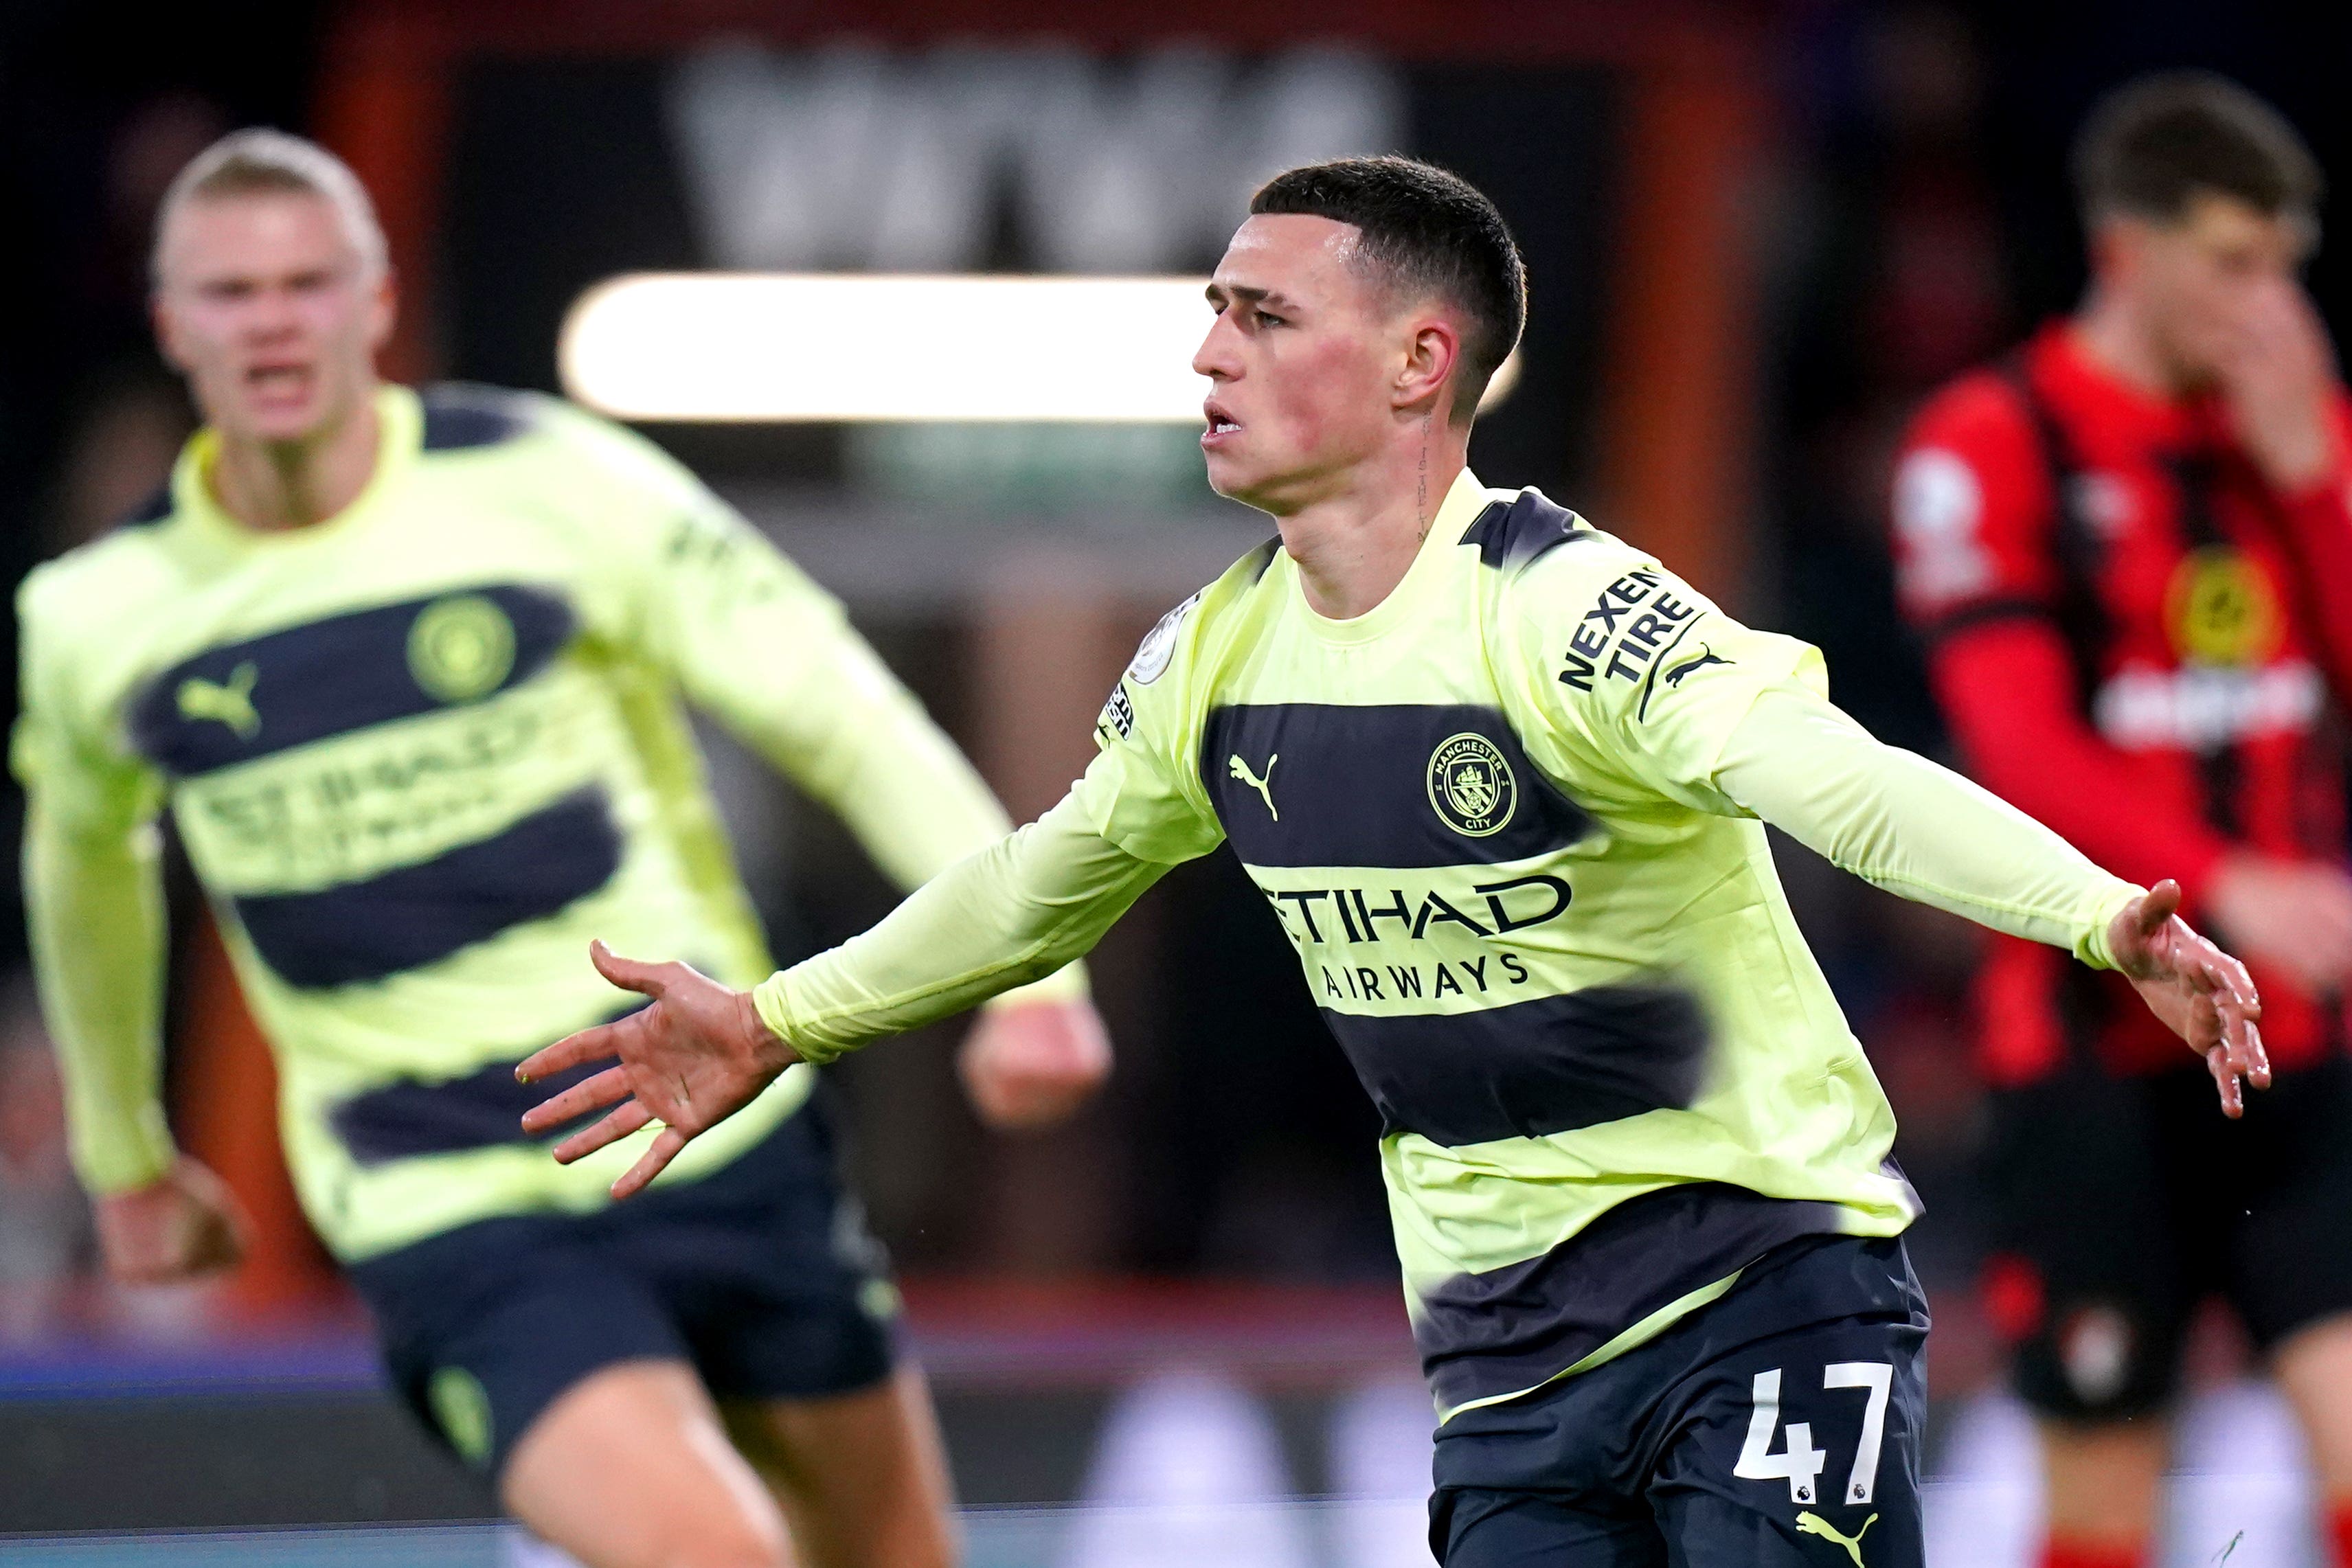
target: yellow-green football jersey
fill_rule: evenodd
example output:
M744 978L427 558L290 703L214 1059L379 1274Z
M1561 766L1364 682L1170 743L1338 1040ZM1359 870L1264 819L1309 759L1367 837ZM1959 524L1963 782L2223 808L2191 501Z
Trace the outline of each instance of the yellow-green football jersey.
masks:
M1382 1162L1413 1324L1442 1414L1507 1397L1624 1350L1729 1287L1740 1270L1775 1246L1808 1235L1900 1233L1920 1207L1888 1155L1895 1127L1887 1103L1790 915L1759 823L1709 784L1717 757L1762 690L1791 679L1823 685L1820 656L1802 642L1743 627L1648 557L1530 492L1486 491L1465 473L1453 488L1399 588L1368 614L1333 622L1307 606L1295 561L1271 542L1170 615L1146 642L1103 712L1099 756L1072 797L1102 837L1140 860L1172 864L1229 841L1300 956L1309 988L1383 1117Z
M554 400L477 389L383 389L377 470L350 507L316 527L263 534L228 518L210 493L211 434L192 442L152 515L34 572L20 593L26 696L14 758L31 796L27 877L44 991L64 1061L78 1162L93 1187L112 1191L152 1178L172 1157L156 1092L161 950L152 823L168 808L279 1065L283 1139L304 1207L339 1256L360 1259L487 1215L595 1208L646 1134L566 1169L516 1125L545 1090L513 1083L516 1060L626 1003L586 962L591 936L635 956L680 957L740 986L772 967L705 782L685 703L702 706L847 820L896 879L909 887L1007 830L993 799L824 593L676 464L637 437ZM800 1105L811 1086L803 1068L679 1158L667 1179L690 1179L735 1157Z

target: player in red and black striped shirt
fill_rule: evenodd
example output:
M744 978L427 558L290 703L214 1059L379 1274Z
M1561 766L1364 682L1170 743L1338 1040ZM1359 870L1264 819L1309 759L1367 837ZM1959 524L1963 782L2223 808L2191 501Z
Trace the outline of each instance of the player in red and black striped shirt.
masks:
M2315 238L2319 172L2291 127L2258 100L2219 78L2173 75L2126 88L2095 114L2076 155L2093 278L2083 306L2005 360L1948 386L1918 415L1897 471L1894 512L1904 608L1930 642L1932 682L1954 738L1977 778L2126 878L2179 875L2194 912L2244 956L2260 983L2277 1090L2225 1124L2163 1031L2105 982L2025 943L1996 937L1979 980L1982 1065L1996 1093L1991 1176L2004 1245L1988 1281L1995 1320L2017 1341L2019 1387L2041 1417L2051 1490L2046 1568L2124 1568L2148 1561L2170 1399L2188 1318L2210 1292L2228 1298L2309 1431L2340 1563L2352 1564L2352 1083L2343 992L2352 970L2352 879L2346 875L2342 718L2352 703L2352 408L2297 272Z

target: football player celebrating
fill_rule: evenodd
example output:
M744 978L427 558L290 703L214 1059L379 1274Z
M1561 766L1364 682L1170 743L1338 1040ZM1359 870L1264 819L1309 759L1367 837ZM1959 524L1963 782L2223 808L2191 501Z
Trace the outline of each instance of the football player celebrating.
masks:
M2030 944L1997 938L1979 976L1980 1066L1993 1091L1990 1187L2000 1228L1987 1303L2016 1345L2015 1381L2040 1417L2050 1508L2045 1568L2133 1568L2148 1560L2185 1330L2204 1296L2224 1294L2303 1420L2329 1509L2337 1563L2352 1566L2352 1081L2341 992L2352 970L2352 879L2346 874L2337 728L2352 680L2352 431L2322 324L2295 276L2315 238L2319 171L2289 125L2233 83L2197 74L2153 78L2121 90L2088 120L2075 159L2093 278L2083 305L1999 365L1965 375L1922 409L1898 467L1894 513L1903 604L1930 643L1933 683L1954 738L1980 780L2126 876L2175 875L2191 908L2244 956L2269 1002L2263 1027L2283 1091L2239 1125L2215 1123L2169 1040L2110 978L2076 972Z
M2252 988L2238 965L2173 916L2179 889L2126 884L1971 783L1873 739L1828 702L1813 649L1738 623L1654 560L1531 491L1488 490L1465 467L1472 413L1523 322L1523 267L1503 220L1481 193L1438 168L1391 157L1296 168L1261 188L1207 289L1214 319L1194 364L1213 382L1202 444L1214 486L1274 516L1280 534L1171 613L1146 641L1102 713L1099 754L1066 798L1036 823L946 872L860 938L740 992L681 964L593 956L614 983L656 999L627 1020L585 1030L523 1064L532 1076L620 1059L530 1113L541 1131L603 1105L611 1113L557 1145L558 1159L588 1158L657 1123L661 1131L616 1189L633 1193L796 1061L820 1062L1080 955L1168 867L1230 841L1299 956L1308 985L1386 1123L1381 1148L1413 1328L1438 1408L1432 1547L1453 1568L1528 1563L1819 1563L1822 1539L1866 1543L1872 1563L1918 1568L1924 1304L1899 1240L1918 1203L1888 1155L1893 1118L1780 894L1759 817L1872 881L2122 972L2207 1061L2226 1112L2264 1077Z
M164 932L154 821L168 804L278 1065L287 1155L306 1211L373 1310L394 1385L457 1450L490 1471L517 1517L593 1568L947 1564L957 1554L936 1431L920 1377L893 1356L894 1293L837 1179L827 1108L806 1071L778 1078L640 1206L612 1207L608 1170L559 1168L518 1132L517 1060L613 1009L612 994L577 957L591 932L675 946L744 985L772 968L704 779L681 698L706 709L842 817L902 886L913 886L1008 828L982 782L819 590L676 464L644 441L550 398L381 384L373 365L394 308L382 235L356 178L321 148L274 131L243 131L199 155L171 187L157 221L153 319L206 420L145 517L32 574L20 594L26 696L14 756L29 794L26 886L43 995L64 1068L74 1149L112 1270L128 1280L177 1279L234 1260L236 1228L218 1180L174 1152L159 1099ZM1050 1120L1100 1082L1109 1057L1079 976L1060 975L991 1010L968 1046L967 1076L992 1120Z

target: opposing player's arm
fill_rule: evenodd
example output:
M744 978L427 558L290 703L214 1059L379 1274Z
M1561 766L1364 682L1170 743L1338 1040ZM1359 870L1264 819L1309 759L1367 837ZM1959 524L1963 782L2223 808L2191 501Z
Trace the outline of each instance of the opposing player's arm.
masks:
M140 1188L165 1176L176 1157L163 1110L161 1071L166 925L156 827L161 793L153 779L80 711L71 671L36 579L19 597L23 682L21 712L12 739L12 764L27 797L23 851L26 909L43 1009L59 1059L73 1160L84 1185L100 1197Z
M556 1146L556 1158L569 1163L656 1121L664 1131L612 1190L621 1197L643 1188L692 1138L740 1108L793 1061L827 1062L866 1043L947 1016L1076 960L1171 865L1214 849L1223 835L1188 763L1198 716L1181 673L1154 692L1150 686L1192 651L1178 646L1192 601L1161 622L1115 693L1097 734L1104 748L1066 798L1040 820L943 871L869 932L739 993L677 964L641 965L598 950L597 966L615 985L652 997L655 1003L616 1022L568 1037L520 1064L525 1082L574 1066L617 1057L616 1065L532 1109L523 1125L535 1134L608 1106L611 1113Z
M2081 654L2061 628L2057 510L2042 441L2015 387L1991 377L1971 377L1933 401L1917 419L1898 469L1892 510L1902 604L1929 643L1929 675L1946 722L1975 777L1994 791L2127 879L2179 881L2199 920L2215 922L2242 954L2316 995L2339 986L2352 960L2352 885L2336 867L2282 859L2221 832L2176 794L2146 788L2144 769L2099 733L2083 709ZM2352 611L2352 521L2341 478L2329 476L2281 497L2337 689L2352 691L2352 640L2336 629Z
M2140 770L2094 728L2082 710L2075 654L2057 620L2062 577L2056 547L2053 497L2040 439L2013 387L1986 375L1961 383L1930 402L1913 427L1896 471L1891 510L1899 598L1906 616L1929 645L1929 678L1958 747L1979 780L2107 865L2145 882L2172 876L2200 896L2232 846L2195 812L2142 786Z
M2124 970L2157 1011L2211 1065L2227 1111L2237 1113L2241 1077L2266 1084L2254 988L2242 967L2177 918L2178 884L2145 891L2100 869L2055 833L1971 782L1916 755L1881 744L1828 700L1820 654L1805 643L1744 627L1664 571L1645 567L1650 581L1630 583L1650 604L1655 653L1622 649L1622 676L1612 681L1602 664L1587 692L1566 681L1555 712L1573 744L1656 794L1695 810L1767 820L1840 866L1903 896L1931 904L2010 935L2063 946L2089 965Z
M2304 484L2279 490L2278 497L2290 546L2300 571L2301 587L2318 613L2312 617L2330 683L2339 706L2352 706L2352 400L2340 386L2330 385L2324 418L2329 460L2315 476Z

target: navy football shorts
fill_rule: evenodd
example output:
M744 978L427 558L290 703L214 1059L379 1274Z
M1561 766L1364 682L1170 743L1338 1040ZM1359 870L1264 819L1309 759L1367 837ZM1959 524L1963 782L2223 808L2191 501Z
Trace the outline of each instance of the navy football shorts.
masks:
M1923 1568L1924 1546L1919 1486L1927 1307L1899 1239L1835 1239L1792 1242L1749 1270L1738 1286L1643 1345L1538 1394L1459 1414L1438 1430L1430 1546L1444 1568Z
M647 1358L688 1361L718 1399L815 1398L868 1388L893 1370L896 1300L882 1255L839 1183L828 1097L820 1090L804 1107L733 1162L700 1180L662 1186L592 1214L509 1216L476 1222L355 1265L349 1272L374 1314L393 1386L436 1436L469 1462L496 1476L530 1425L568 1388L606 1365Z

